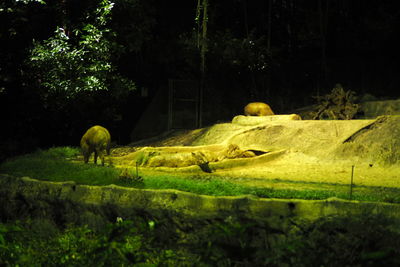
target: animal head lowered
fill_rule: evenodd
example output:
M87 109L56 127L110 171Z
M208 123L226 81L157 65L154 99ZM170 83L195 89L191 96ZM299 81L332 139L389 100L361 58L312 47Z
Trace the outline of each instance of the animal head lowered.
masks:
M110 134L107 129L101 126L97 125L88 129L81 139L80 143L82 152L84 157L84 163L88 163L90 155L94 152L94 163L97 164L97 158L100 157L103 167L104 165L104 159L105 153L110 156L110 146L111 138Z

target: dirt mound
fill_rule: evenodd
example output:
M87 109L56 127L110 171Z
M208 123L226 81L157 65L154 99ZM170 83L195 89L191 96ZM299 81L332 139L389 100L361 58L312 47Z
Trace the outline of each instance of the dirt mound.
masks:
M151 146L191 146L226 145L233 144L244 150L269 151L276 151L285 150L291 153L300 153L321 158L321 160L353 159L391 164L399 164L400 152L396 149L400 147L400 116L382 116L372 120L292 120L288 117L284 117L280 120L270 119L275 116L261 117L254 117L236 116L231 123L216 124L210 127L188 131L152 143Z
M234 118L232 123L216 124L210 127L188 131L184 133L171 135L146 145L146 147L136 147L134 152L115 157L115 164L124 167L134 166L138 163L143 168L151 168L164 171L210 173L224 176L235 177L280 178L284 179L348 183L349 171L355 165L360 184L366 184L396 186L400 167L400 116L383 116L373 120L300 120L276 119L257 117L246 117ZM148 147L155 144L159 146Z
M351 157L355 157L361 160L389 164L400 164L400 116L380 116L373 123L361 129L342 142L342 145L336 148L334 152L337 156L346 158Z

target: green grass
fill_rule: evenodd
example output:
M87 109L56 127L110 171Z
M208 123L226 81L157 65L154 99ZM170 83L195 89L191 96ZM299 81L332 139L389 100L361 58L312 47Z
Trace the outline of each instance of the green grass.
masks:
M68 180L83 184L100 185L109 184L118 177L118 170L111 168L105 168L91 164L80 164L67 160L70 158L74 158L79 152L78 148L62 147L58 147L47 150L38 150L37 152L12 159L5 162L0 165L0 172L16 176L26 176L40 180L59 181L66 181Z
M79 184L96 185L105 185L114 184L122 186L150 189L174 189L199 194L217 196L228 196L251 195L267 198L304 199L325 199L333 197L348 199L349 195L348 187L341 185L331 185L330 190L326 189L293 189L270 187L258 187L248 186L226 181L230 177L202 176L176 176L170 174L158 175L149 175L144 177L140 181L130 178L120 178L122 171L113 167L105 167L92 164L85 164L80 161L70 161L80 154L78 148L64 147L59 147L46 150L39 150L34 153L14 158L0 164L0 172L19 177L26 176L36 179L60 182L63 181L73 181ZM364 201L379 201L400 203L400 190L391 188L379 188L355 187L353 193L352 199ZM129 173L129 177L135 177L135 173Z

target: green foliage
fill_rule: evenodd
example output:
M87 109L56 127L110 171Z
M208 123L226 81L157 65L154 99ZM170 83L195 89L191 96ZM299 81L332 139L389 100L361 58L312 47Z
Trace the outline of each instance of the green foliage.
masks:
M71 225L64 229L57 230L51 235L38 235L38 228L48 229L48 225L32 222L17 222L13 224L0 223L0 265L11 266L179 266L398 266L400 262L400 234L397 220L377 214L366 213L356 216L339 216L322 218L314 222L291 222L286 232L275 229L268 223L259 221L251 221L237 217L228 216L224 219L202 220L198 221L187 218L182 222L177 216L170 220L135 216L132 221L118 218L116 222L96 231L86 226Z
M357 216L339 216L323 218L312 223L308 222L295 222L290 227L291 231L285 232L275 229L268 224L231 217L227 217L224 221L216 222L204 232L200 234L199 245L193 248L201 257L202 261L214 266L335 266L374 266L382 264L386 266L397 266L400 260L399 239L399 233L396 220L377 214L369 214L365 213ZM202 234L208 238L201 238Z
M106 228L100 231L95 231L86 226L70 226L64 230L53 236L44 237L38 235L31 231L31 226L29 222L24 225L16 224L0 224L0 265L13 266L23 265L24 266L128 266L136 264L141 264L145 266L153 266L166 263L177 263L182 261L182 257L172 249L165 249L154 243L156 231L148 225L155 223L138 217L135 222L129 221L120 221L116 223L109 224ZM184 261L189 262L188 256Z
M207 68L211 71L218 70L217 72L225 71L232 72L235 76L240 75L247 75L251 73L254 75L265 75L269 70L271 63L270 52L268 52L265 45L266 41L264 37L258 37L251 33L248 37L242 38L235 37L230 31L216 32L212 37L213 41L209 42L208 49L209 57L207 60L215 65L214 67L208 64ZM186 54L185 59L190 66L195 69L198 65L197 34L195 33L190 34L180 35L180 41Z
M102 0L99 6L94 13L95 17L93 23L88 23L78 30L74 30L72 35L66 33L66 29L60 27L56 29L54 36L42 42L34 42L34 47L31 52L30 61L30 65L35 74L35 78L42 88L42 97L47 101L57 99L56 105L62 104L64 99L73 98L83 92L89 92L108 89L117 82L119 88L127 91L135 89L134 83L117 74L111 63L113 51L116 45L109 40L115 35L105 26L110 19L113 3L107 0Z
M115 224L109 224L104 232L96 233L86 226L75 228L75 227L67 229L64 234L57 238L56 243L56 248L53 252L53 261L57 262L58 259L62 265L80 265L88 266L92 264L99 266L106 266L130 264L142 262L151 257L148 252L149 248L143 241L143 235L139 232L145 229L138 229L136 225L129 221L125 222L122 221Z
M113 21L113 28L117 32L118 44L119 42L123 53L142 53L144 49L143 48L154 44L154 38L153 34L154 28L157 24L157 21L155 17L155 12L156 5L154 5L153 1L131 0L118 0L114 10L115 18ZM152 54L152 60L154 59L154 55Z
M312 224L304 224L302 229L295 234L289 237L285 243L281 244L281 253L270 259L268 263L273 264L284 263L297 266L344 266L374 266L378 265L391 266L396 266L400 263L399 238L399 231L394 225L398 224L397 220L376 214L365 213L358 216L353 216L331 217L323 218ZM320 257L316 256L311 255L320 255Z
M8 264L13 261L18 259L22 251L22 246L21 248L20 244L16 244L12 242L15 235L22 231L22 228L17 225L6 225L0 224L0 265Z
M14 0L10 1L2 1L0 4L0 15L2 12L11 13L15 12L16 7L17 9L18 4L24 4L35 3L46 4L46 2L42 0Z
M215 51L221 55L224 61L233 67L240 69L247 69L248 71L255 72L266 73L269 67L270 61L270 55L265 46L265 42L266 42L264 37L257 38L252 34L245 38L236 38L229 32L227 32L217 35L218 42L214 43L219 45L214 47Z

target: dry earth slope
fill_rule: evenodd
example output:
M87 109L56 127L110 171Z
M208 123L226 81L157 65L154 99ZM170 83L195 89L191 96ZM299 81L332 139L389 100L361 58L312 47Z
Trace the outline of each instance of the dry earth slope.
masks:
M114 156L114 162L121 167L140 165L142 169L154 169L170 172L211 173L215 175L235 177L250 177L260 179L283 179L316 182L348 183L351 167L355 167L355 177L357 184L362 185L396 187L400 185L400 151L400 116L383 116L369 120L298 120L291 115L279 115L275 116L258 117L236 116L231 123L216 124L206 128L193 130L180 135L168 136L156 142L150 143L146 146L136 147L133 152Z

